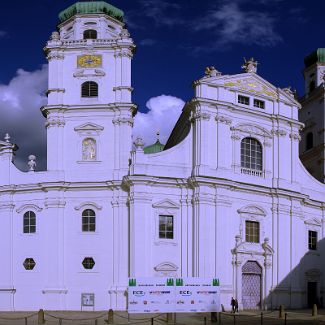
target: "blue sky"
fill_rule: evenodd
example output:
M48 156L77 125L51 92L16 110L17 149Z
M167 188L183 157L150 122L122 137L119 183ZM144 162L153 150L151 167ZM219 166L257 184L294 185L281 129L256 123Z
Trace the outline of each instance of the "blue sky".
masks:
M304 56L319 47L325 47L324 34L324 24L325 0L254 0L176 1L154 0L112 0L108 2L124 11L129 31L138 47L133 62L132 80L135 89L133 99L143 113L155 106L158 111L166 98L172 108L192 98L192 81L203 76L205 67L212 65L225 74L240 73L243 57L248 58L252 56L259 61L258 73L267 80L279 87L291 86L298 91L299 95L303 95L303 82L302 73ZM58 13L76 1L66 0L47 0L31 1L16 0L1 3L0 20L0 38L2 45L0 55L0 138L8 131L20 148L17 160L26 161L26 156L34 150L40 158L40 166L44 168L45 139L44 122L40 118L39 108L44 102L44 93L46 89L46 62L42 49L58 22ZM26 117L30 123L26 126ZM153 130L160 125L154 125Z

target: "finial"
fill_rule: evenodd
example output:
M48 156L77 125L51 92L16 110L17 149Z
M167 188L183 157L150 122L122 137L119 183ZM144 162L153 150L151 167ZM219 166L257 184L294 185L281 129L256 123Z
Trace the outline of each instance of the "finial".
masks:
M157 138L157 142L161 141L160 140L159 138L160 136L160 132L158 129L156 133Z
M32 155L29 155L28 160L29 160L28 163L29 171L35 171L36 163L36 156Z
M10 137L8 133L6 133L4 138L5 140L5 142L9 143L10 141L9 142L10 138Z
M208 77L213 77L220 76L222 73L215 68L214 66L209 66L211 67L206 67L205 70L205 75Z
M248 60L247 61L244 57L244 64L240 67L246 71L244 72L251 73L255 73L257 72L257 68L258 62L254 60L254 58L253 57Z
M56 31L52 32L52 33L50 37L51 40L56 41L60 40L60 34Z

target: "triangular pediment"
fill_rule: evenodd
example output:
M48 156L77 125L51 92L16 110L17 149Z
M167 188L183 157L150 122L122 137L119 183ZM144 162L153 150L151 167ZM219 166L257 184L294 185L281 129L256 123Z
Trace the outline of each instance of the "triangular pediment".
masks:
M273 100L280 100L291 104L297 106L301 105L295 100L293 92L289 88L283 89L276 87L262 77L255 73L240 73L242 74L230 75L223 75L215 77L201 79L204 83L214 84L217 86L222 86L229 89L238 91L252 95L255 95L267 97Z
M156 208L179 208L179 204L178 204L175 202L169 199L165 199L165 200L160 201L153 204L153 207Z
M94 123L86 123L84 124L83 124L79 126L74 128L75 131L101 131L105 128L101 126Z
M310 218L312 219L305 220L305 222L304 223L308 225L315 226L319 226L320 228L321 224L321 221L316 218Z
M255 206L250 205L237 210L239 214L247 214L254 215L265 216L266 214L266 213L262 208Z

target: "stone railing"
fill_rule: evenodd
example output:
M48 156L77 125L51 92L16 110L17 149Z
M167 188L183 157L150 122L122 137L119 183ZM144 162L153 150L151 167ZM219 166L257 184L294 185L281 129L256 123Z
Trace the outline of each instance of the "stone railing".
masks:
M263 177L264 175L263 171L259 170L252 169L241 167L241 173L243 174L250 175L254 176Z

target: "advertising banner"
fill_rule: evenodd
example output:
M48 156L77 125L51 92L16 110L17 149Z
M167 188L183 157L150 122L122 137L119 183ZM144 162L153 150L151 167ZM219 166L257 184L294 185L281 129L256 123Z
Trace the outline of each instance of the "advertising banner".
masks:
M220 311L220 294L219 279L187 278L130 278L128 290L128 313L150 313L173 312L216 312Z

